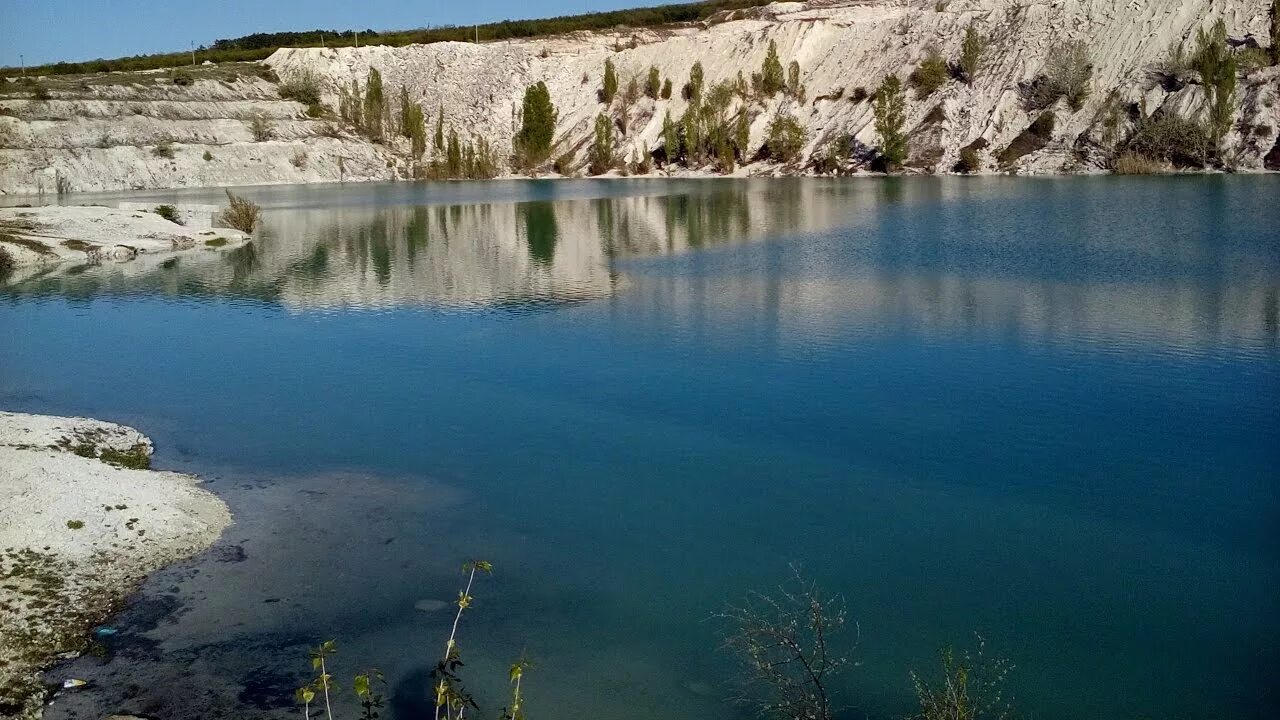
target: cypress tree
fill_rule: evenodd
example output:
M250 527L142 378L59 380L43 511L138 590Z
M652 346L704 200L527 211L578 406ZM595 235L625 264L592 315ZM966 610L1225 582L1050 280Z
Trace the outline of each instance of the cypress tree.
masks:
M531 166L539 163L546 159L549 153L554 134L557 117L557 111L552 103L546 84L541 81L526 88L522 108L522 126L517 136L517 141L526 164Z
M444 153L445 149L444 118L442 104L438 107L438 116L437 123L433 139L433 144L435 151L438 155Z
M766 56L762 66L761 79L761 88L766 97L771 97L784 88L784 78L783 69L778 54L775 41L770 40Z
M382 80L380 73L376 68L370 68L367 79L363 110L366 135L376 141L383 140L383 128L384 100Z
M679 153L679 140L676 127L671 118L669 109L664 117L662 132L664 151L666 158L666 163L670 165L677 163Z
M615 164L612 122L606 114L600 112L595 121L593 143L590 152L590 172L595 175L602 174L612 169Z
M611 59L606 59L605 63L601 94L602 101L606 104L610 104L616 94L618 87L618 79L615 67Z
M889 75L882 83L876 93L874 105L875 128L881 139L881 151L887 171L897 169L907 157L907 142L903 129L905 121L905 101L902 83L896 75Z

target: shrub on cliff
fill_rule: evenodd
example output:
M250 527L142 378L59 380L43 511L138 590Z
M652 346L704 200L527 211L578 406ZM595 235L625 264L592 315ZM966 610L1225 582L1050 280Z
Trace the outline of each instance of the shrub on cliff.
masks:
M246 233L252 233L259 221L262 209L254 202L244 197L232 194L228 189L226 193L228 200L228 207L224 208L219 216L219 220L228 226Z
M966 30L962 44L961 53L958 63L958 68L965 83L971 85L980 70L988 44L988 40L977 32L974 26L970 25Z
M671 98L672 94L672 85L671 80L668 78L663 82L660 94L661 99L667 100Z
M660 73L656 66L651 66L649 70L645 87L645 91L646 97L657 100L662 89Z
M386 108L382 78L380 72L375 68L370 68L367 78L362 110L363 118L363 128L367 136L372 140L380 142L384 137L384 113Z
M988 141L983 138L978 138L962 148L959 153L959 158L953 169L956 173L971 174L980 171L982 167L982 160L979 153L988 146Z
M316 74L310 70L306 69L294 75L289 79L280 83L277 90L281 98L293 100L308 106L320 104L321 100L320 82Z
M704 73L702 65L700 61L695 61L690 71L690 77L683 89L683 99L692 101L701 99L702 91L704 83Z
M798 62L794 60L788 65L787 86L787 93L801 103L805 101L806 90L800 79L800 66ZM745 87L743 93L745 97Z
M1270 15L1271 24L1270 41L1270 51L1272 63L1276 65L1280 65L1280 0L1275 0L1272 4Z
M1181 167L1200 167L1206 163L1213 145L1212 132L1206 124L1185 118L1175 113L1167 112L1142 118L1122 150L1129 153L1169 162Z
M610 171L616 164L613 131L613 124L606 114L600 113L595 120L593 141L589 154L589 172L593 175L598 175Z
M249 119L248 126L251 134L255 142L263 142L270 139L274 135L275 126L273 120L265 114L260 113L256 113Z
M767 97L771 97L780 91L784 89L784 78L783 69L778 54L775 41L770 40L765 59L762 64L760 86L761 93Z
M885 170L890 171L900 168L907 155L907 139L903 130L905 122L905 99L901 80L895 75L888 75L876 91L874 102L875 129L881 140L880 154Z
M551 100L546 84L540 81L526 88L522 106L522 124L515 140L520 163L527 168L531 168L546 160L549 154L557 120L557 111Z
M915 88L919 99L927 98L946 83L950 75L949 69L946 61L935 48L931 48L925 58L912 72L909 79Z
M1046 63L1043 76L1044 80L1038 90L1039 107L1046 107L1059 97L1064 97L1073 110L1079 110L1090 93L1090 84L1092 73L1092 65L1087 45L1083 40L1061 43L1050 50L1049 59Z
M669 109L664 116L662 128L662 135L664 160L667 165L673 165L678 161L680 153L680 147L679 136L676 124L672 120Z
M1215 145L1219 144L1231 126L1234 114L1237 66L1236 57L1228 47L1225 24L1220 18L1207 33L1203 28L1197 31L1197 47L1191 59L1191 65L1201 77L1209 105L1209 123Z
M795 118L788 114L776 116L767 127L765 146L770 157L780 162L789 162L795 159L804 145L806 137L804 129Z
M1165 171L1165 164L1156 159L1134 152L1123 152L1113 160L1111 165L1113 173L1117 175L1142 175L1159 174Z
M603 103L608 104L612 103L613 99L617 92L618 86L618 79L616 69L611 59L605 59L604 72L600 94L600 99Z
M6 276L12 272L16 264L12 255L8 249L0 244L0 280L3 280Z

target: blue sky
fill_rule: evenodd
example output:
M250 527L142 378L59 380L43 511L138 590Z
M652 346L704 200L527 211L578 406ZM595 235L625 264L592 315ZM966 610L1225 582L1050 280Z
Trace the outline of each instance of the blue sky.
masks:
M674 0L474 0L470 2L414 2L406 0L217 0L201 2L176 2L172 0L0 0L0 65L16 67L22 54L28 64L81 60L187 49L193 41L197 46L252 33L320 28L389 30L448 24L467 24L512 18L533 18L621 8L665 4Z

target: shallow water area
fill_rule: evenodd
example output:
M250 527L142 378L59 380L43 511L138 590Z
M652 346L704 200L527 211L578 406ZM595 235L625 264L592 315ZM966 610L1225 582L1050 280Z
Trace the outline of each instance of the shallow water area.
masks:
M429 669L443 648L465 558L494 561L461 628L467 678L489 715L504 706L507 665L527 652L530 718L738 718L748 711L727 703L737 673L710 618L728 602L786 580L790 562L845 599L860 631L856 660L835 688L848 717L902 717L914 709L909 670L934 671L940 646L971 646L975 632L1016 665L1009 686L1017 711L1041 718L1274 717L1280 709L1272 680L1280 674L1280 413L1280 180L1268 177L520 181L242 189L265 207L265 223L251 247L168 262L50 268L9 278L0 297L0 408L95 417L136 426L157 443L156 466L197 473L231 506L237 522L209 554L154 575L101 639L100 650L54 671L92 684L57 698L46 716L285 717L307 672L306 646L334 638L344 716L350 717L349 676L371 665L386 670L392 718L422 717ZM217 202L219 190L129 193L128 200Z

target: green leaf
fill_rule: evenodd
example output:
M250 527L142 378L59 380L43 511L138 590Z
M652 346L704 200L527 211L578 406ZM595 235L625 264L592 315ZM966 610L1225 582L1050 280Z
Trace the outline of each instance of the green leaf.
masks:
M354 677L354 689L358 697L364 698L368 696L370 692L370 679L368 674L361 674Z

